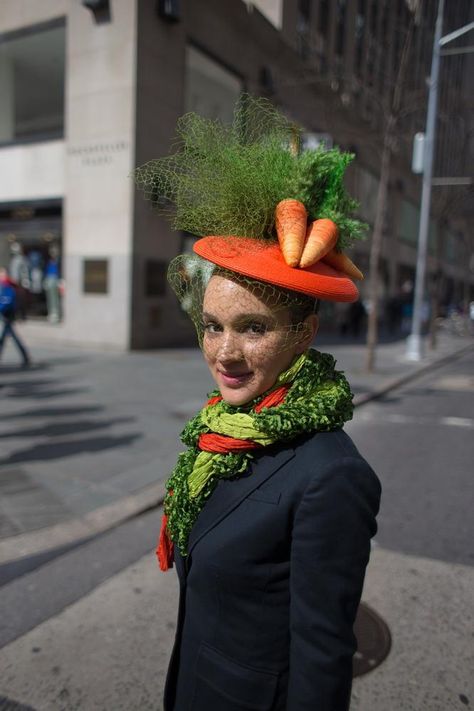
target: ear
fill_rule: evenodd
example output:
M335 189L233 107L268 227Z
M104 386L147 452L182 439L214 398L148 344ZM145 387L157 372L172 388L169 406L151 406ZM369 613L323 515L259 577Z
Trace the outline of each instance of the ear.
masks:
M319 316L316 314L312 314L305 318L304 323L305 335L303 339L298 344L296 349L296 353L301 354L310 347L317 333L319 326Z

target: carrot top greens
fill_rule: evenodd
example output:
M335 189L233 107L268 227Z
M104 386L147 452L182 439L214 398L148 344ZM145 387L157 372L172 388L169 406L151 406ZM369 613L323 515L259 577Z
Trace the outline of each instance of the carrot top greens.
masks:
M336 148L329 150L322 148L298 153L291 148L299 142L300 131L267 101L244 95L236 106L233 123L229 126L190 112L178 120L175 152L168 156L153 160L136 169L134 175L137 183L157 210L171 217L173 227L199 236L212 235L236 235L276 241L275 222L275 207L282 199L295 198L305 205L310 219L329 218L337 224L339 233L337 248L342 249L363 236L366 226L351 215L359 204L348 195L343 183L344 173L353 156Z

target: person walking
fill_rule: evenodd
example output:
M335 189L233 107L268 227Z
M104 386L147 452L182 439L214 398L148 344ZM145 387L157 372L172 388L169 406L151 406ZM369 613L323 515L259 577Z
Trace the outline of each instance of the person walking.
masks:
M352 393L343 373L335 369L334 357L311 348L318 326L319 299L351 303L358 298L358 290L349 275L361 274L341 250L348 242L340 241L336 255L329 255L340 235L354 238L360 225L346 215L351 204L342 187L343 170L351 157L337 151L292 152L295 127L267 103L254 100L238 109L231 129L189 113L179 124L182 149L174 156L152 162L137 171L137 181L155 200L160 195L176 202L175 227L201 236L193 245L195 256L179 255L170 264L167 279L195 325L203 355L217 386L199 413L188 422L181 437L188 449L181 453L168 483L157 553L161 571L176 565L181 588L176 636L165 688L164 711L347 711L350 702L352 658L356 648L353 626L361 595L380 498L379 480L342 427L352 416ZM285 249L287 228L295 235L291 254ZM314 244L307 233L324 241L322 253Z
M5 341L8 336L12 339L19 351L22 358L23 367L28 367L31 362L29 354L25 346L15 330L14 325L17 309L17 296L14 282L9 279L8 273L5 268L0 268L0 310L1 324L2 328L0 338L0 358L2 354Z

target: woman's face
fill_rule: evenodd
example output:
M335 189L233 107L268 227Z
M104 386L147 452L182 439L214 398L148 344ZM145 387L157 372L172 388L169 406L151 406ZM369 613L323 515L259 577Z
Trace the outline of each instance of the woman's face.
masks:
M260 395L273 386L279 374L289 367L296 354L300 354L308 347L316 330L317 316L312 321L314 327L303 340L291 337L291 322L289 309L269 306L249 290L230 279L216 275L211 278L205 293L203 305L203 317L204 333L202 347L207 364L224 400L235 406L243 405Z

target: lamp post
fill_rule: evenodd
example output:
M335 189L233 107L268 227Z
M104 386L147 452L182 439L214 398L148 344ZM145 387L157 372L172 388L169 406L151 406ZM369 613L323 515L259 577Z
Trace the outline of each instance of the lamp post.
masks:
M442 38L442 32L444 5L444 0L439 0L433 45L431 73L429 91L426 130L423 148L423 178L418 243L414 301L412 327L412 331L407 340L406 356L408 360L417 361L422 360L422 339L421 335L423 304L429 229L429 222L431 197L433 162L434 146L436 123L436 115L441 47L474 28L474 21ZM449 54L460 53L466 50L452 50ZM454 184L455 179L450 179L445 184ZM467 51L473 51L469 47Z
M408 360L419 361L422 357L422 340L421 336L423 300L429 228L429 220L431 196L433 160L439 73L440 45L444 7L444 0L439 0L433 47L426 129L423 154L423 177L416 272L414 302L413 310L412 331L407 340L407 349L406 356Z

